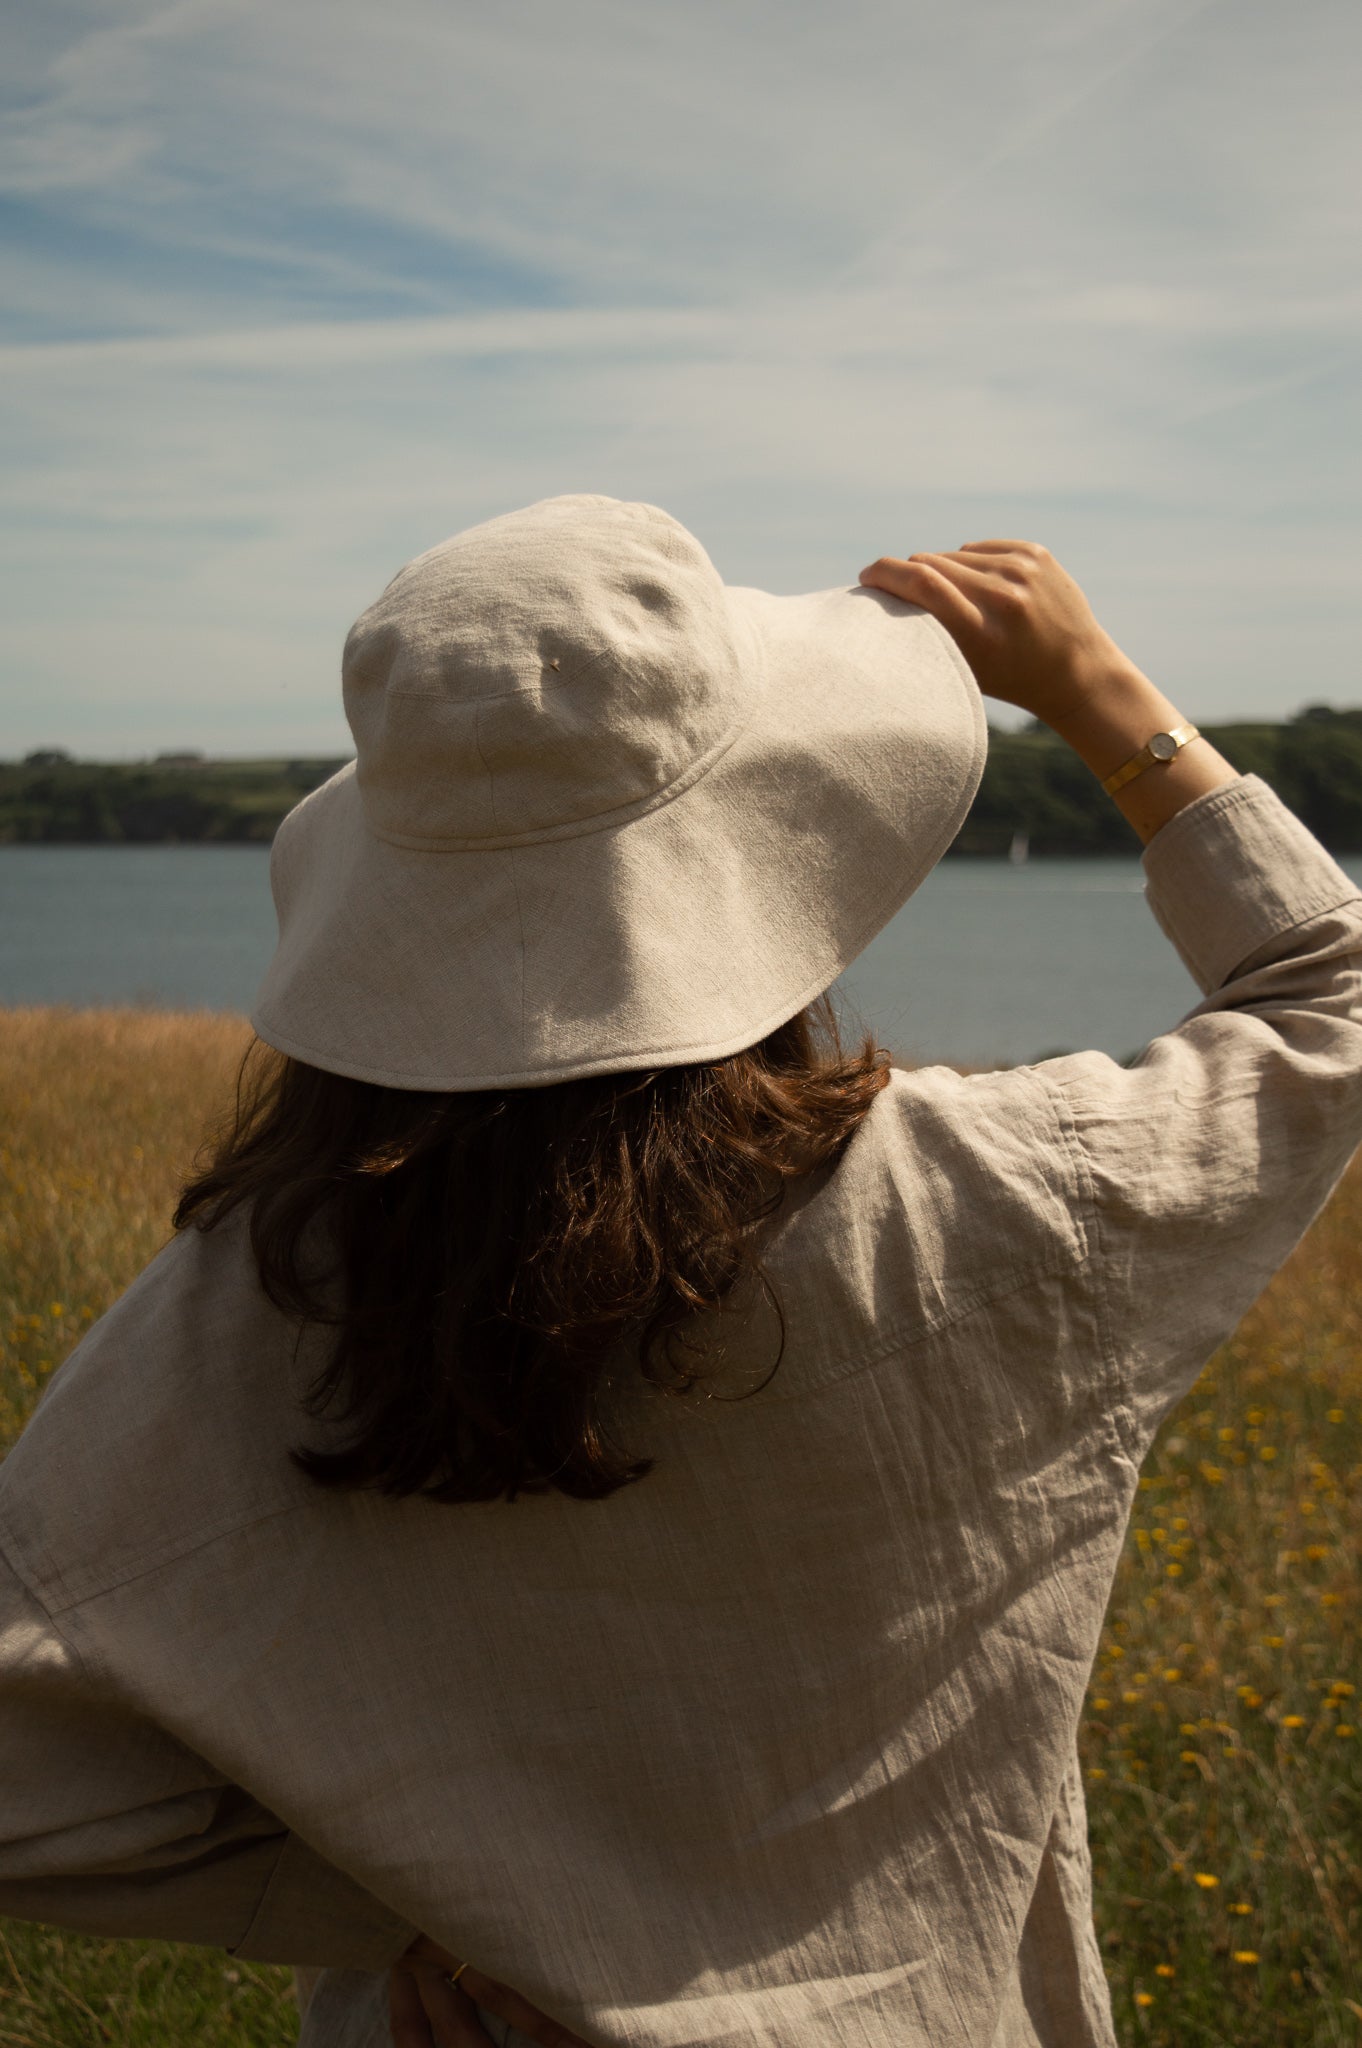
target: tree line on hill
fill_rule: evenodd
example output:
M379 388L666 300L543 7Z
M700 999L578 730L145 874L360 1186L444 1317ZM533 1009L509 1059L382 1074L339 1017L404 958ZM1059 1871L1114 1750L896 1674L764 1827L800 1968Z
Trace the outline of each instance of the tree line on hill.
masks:
M338 759L216 761L180 753L137 764L84 763L55 748L0 766L0 843L268 843L287 809L343 765ZM1035 722L1022 732L992 732L981 789L950 852L957 855L1006 855L1020 834L1034 856L1127 855L1137 850L1132 830L1076 755L1047 729ZM1362 711L1312 706L1285 723L1252 722L1202 726L1205 736L1242 772L1259 774L1333 853L1362 853Z

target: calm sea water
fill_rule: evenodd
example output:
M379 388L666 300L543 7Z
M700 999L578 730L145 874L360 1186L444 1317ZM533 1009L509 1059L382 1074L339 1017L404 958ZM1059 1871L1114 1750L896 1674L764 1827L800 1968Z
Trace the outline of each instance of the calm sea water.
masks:
M1199 994L1144 901L1139 859L1034 860L1024 865L959 859L946 861L845 975L841 991L884 1043L906 1059L983 1065L1032 1060L1058 1051L1094 1048L1123 1058L1178 1021ZM248 1011L275 940L266 849L249 847L0 847L0 1004L139 1004ZM1362 857L1342 864L1362 884Z

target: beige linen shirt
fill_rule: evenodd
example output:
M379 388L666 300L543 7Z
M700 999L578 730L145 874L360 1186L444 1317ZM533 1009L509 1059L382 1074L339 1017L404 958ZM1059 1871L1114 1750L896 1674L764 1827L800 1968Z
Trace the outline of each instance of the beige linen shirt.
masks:
M173 1240L71 1356L0 1474L0 1911L96 1932L217 1944L250 1958L326 1966L303 2039L375 2048L386 2039L382 1971L420 1929L603 2045L770 2044L770 2048L1096 2048L1114 2037L1094 1931L1076 1728L1141 1461L1160 1421L1256 1297L1327 1199L1362 1136L1362 901L1346 876L1261 781L1246 777L1202 797L1161 830L1144 854L1150 904L1206 998L1127 1068L1093 1052L971 1078L943 1068L896 1072L837 1167L806 1187L777 1225L767 1262L789 1326L786 1356L752 1399L664 1398L620 1373L620 1429L658 1459L652 1476L598 1504L550 1496L455 1507L314 1489L283 1455L304 1434L296 1390L317 1359L258 1291L240 1225ZM726 1344L714 1391L740 1393L770 1367L771 1319L749 1300L703 1333Z

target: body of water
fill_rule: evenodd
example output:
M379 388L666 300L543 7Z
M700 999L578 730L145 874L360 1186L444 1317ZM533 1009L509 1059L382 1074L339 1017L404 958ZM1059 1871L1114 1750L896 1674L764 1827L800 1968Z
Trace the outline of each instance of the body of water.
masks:
M980 1065L1029 1061L1060 1051L1098 1049L1122 1059L1177 1022L1200 997L1143 899L1143 869L1132 859L1002 861L947 859L844 976L841 991L883 1043L908 1060ZM195 846L0 847L0 1004L138 1005L249 1011L275 940L266 848ZM1362 858L1342 864L1362 884Z

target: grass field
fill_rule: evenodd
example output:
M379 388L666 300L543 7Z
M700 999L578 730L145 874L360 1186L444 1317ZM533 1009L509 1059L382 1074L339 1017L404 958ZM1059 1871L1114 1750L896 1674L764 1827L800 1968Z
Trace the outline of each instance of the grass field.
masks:
M1083 1737L1101 1939L1123 2043L1173 2048L1315 2048L1362 2041L1362 1679L1358 1658L1359 1540L1362 1528L1362 1164L1357 1162L1324 1216L1162 1433L1146 1469L1090 1692ZM246 1032L238 1020L132 1012L0 1011L0 1447L16 1438L47 1376L162 1242L174 1193L210 1118L222 1109ZM221 1952L92 1940L0 1921L0 2048L280 2044L296 2038L296 2015L287 1971L233 1962Z

